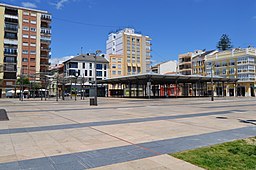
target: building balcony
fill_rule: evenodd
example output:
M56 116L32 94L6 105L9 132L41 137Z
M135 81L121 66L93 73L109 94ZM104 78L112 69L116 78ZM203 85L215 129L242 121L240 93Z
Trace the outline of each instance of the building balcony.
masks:
M5 56L17 56L17 51L9 51L5 50L4 53Z
M41 61L40 66L49 66L51 64L48 62L42 62Z
M12 24L5 24L4 30L10 32L16 32L14 33L18 32L18 25L14 24L16 25Z
M16 72L4 72L4 74L3 78L6 80L16 80L17 78Z
M5 15L18 16L18 10L13 8L5 8Z
M41 51L46 51L47 52L51 51L51 48L47 47L41 47Z
M45 35L50 36L51 34L51 29L50 28L46 28L42 27L41 30L41 35Z
M52 20L52 16L47 14L42 14L41 16L41 20L44 21L51 22Z
M50 55L41 54L40 57L42 59L50 59Z
M18 22L18 18L10 18L6 17L5 19L5 23L16 24L20 23Z
M47 40L41 39L41 43L43 44L47 44L47 45L51 44L51 40Z

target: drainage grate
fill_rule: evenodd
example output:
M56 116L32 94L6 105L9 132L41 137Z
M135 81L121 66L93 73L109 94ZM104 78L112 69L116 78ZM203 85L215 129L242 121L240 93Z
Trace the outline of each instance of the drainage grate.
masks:
M0 121L8 121L9 119L7 113L5 109L0 109Z

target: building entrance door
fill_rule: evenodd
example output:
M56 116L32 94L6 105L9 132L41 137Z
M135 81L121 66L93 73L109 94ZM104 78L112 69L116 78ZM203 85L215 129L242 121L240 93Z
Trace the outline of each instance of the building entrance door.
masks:
M254 97L255 97L255 93L253 85L251 88L251 96Z
M243 86L239 86L237 90L237 95L240 96L245 96L245 87Z
M234 89L229 89L229 96L234 96Z

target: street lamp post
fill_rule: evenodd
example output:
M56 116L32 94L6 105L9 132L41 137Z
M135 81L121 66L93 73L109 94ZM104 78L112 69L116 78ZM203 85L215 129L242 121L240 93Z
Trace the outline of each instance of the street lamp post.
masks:
M76 88L77 83L77 79L79 75L78 76L78 72L75 73L75 79L76 77L75 82L75 102L77 99L77 86Z
M92 54L94 58L94 86L95 84L94 91L95 91L94 96L94 105L97 106L98 105L97 102L97 73L96 62L97 54L98 56L101 52L101 50L97 50L96 52Z
M211 101L214 101L214 93L213 80L213 62L211 65Z

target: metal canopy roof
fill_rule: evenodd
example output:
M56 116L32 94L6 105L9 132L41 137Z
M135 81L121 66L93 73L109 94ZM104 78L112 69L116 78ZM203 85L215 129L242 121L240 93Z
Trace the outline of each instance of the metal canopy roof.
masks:
M165 75L153 73L145 73L147 74L142 74L126 76L121 77L111 78L103 80L98 80L98 83L101 84L110 84L127 83L131 82L132 83L139 83L143 82L143 83L151 81L150 82L153 84L165 84L167 83L172 84L178 83L187 83L206 82L211 82L211 76L190 75L185 75L175 74ZM225 78L217 76L214 76L213 79L214 82L227 82L234 83L238 81L240 79L230 78Z

